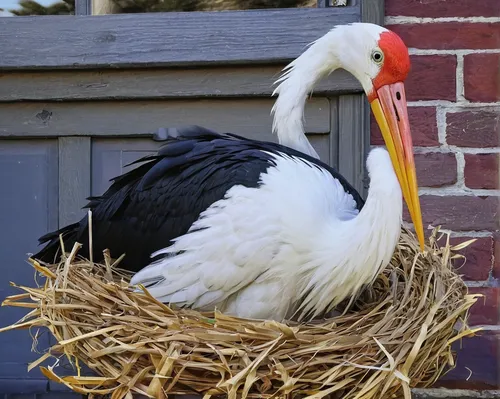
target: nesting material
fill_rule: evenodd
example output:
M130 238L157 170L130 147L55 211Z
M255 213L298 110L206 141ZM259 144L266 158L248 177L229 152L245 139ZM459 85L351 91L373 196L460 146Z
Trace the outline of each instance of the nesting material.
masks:
M47 279L40 288L18 286L24 293L7 298L2 305L34 308L23 320L2 330L39 327L47 327L58 341L51 350L29 366L30 370L55 357L67 357L75 366L74 376L61 378L48 367L40 367L44 375L80 393L98 395L111 394L112 398L131 398L133 393L161 399L167 394L200 394L206 397L222 395L231 398L309 397L374 398L411 397L410 388L429 386L455 363L450 344L474 332L466 324L468 309L475 303L477 295L468 295L464 282L451 268L452 251L468 244L452 248L447 240L445 247L437 246L437 230L433 233L427 253L423 255L418 252L418 243L410 232L404 231L390 265L364 293L346 315L306 324L255 321L231 317L218 313L200 313L190 310L176 310L158 302L146 292L134 292L128 285L128 276L114 266L109 257L103 266L77 257L78 245L56 265L44 266L30 259L34 268ZM84 362L98 377L81 377L78 366Z

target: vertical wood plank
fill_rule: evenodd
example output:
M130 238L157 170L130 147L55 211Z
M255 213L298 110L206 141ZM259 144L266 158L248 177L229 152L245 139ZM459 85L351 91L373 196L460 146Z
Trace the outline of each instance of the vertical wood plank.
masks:
M371 148L371 134L370 130L371 128L370 123L371 109L367 97L363 94L361 97L361 109L363 117L362 118L362 134L363 148L362 171L362 178L363 190L361 193L364 199L367 196L369 187L369 180L368 173L366 169L366 159L368 155Z
M75 15L91 15L91 0L75 0Z
M91 193L91 137L59 137L59 227L75 222L87 213L81 209L86 203L86 199Z
M384 24L385 0L359 0L361 8L361 22L368 22L376 24L383 26Z
M363 161L363 185L364 189L363 193L363 197L367 196L369 185L369 180L368 173L365 166L366 160L371 148L371 126L370 122L371 112L371 108L367 98L365 95L362 95L362 105L363 119L362 121L363 125L362 129L363 151L364 156Z
M365 166L366 158L369 147L370 133L367 127L368 121L364 104L366 100L364 94L340 95L338 104L339 132L338 163L340 172L358 191L362 197L366 198L368 185L367 175Z
M59 204L59 228L75 222L85 215L86 211L81 209L86 203L86 199L91 193L91 137L69 137L58 137L58 160L59 176L58 180ZM54 392L58 392L54 395L62 396L64 393L70 396L76 395L65 386L51 381L47 383L49 391ZM55 371L67 376L67 371L60 365ZM50 345L54 345L56 341L54 337L50 335ZM84 372L88 369L84 365ZM77 399L81 396L73 396Z
M329 165L333 167L338 170L339 166L339 135L338 98L334 97L329 98L330 104L330 130L329 149L330 157L328 161Z
M364 94L362 100L360 108L362 114L361 127L362 131L363 149L364 158L363 159L363 182L364 180L362 196L366 198L368 190L369 181L365 166L366 157L370 147L370 113L371 111L369 103ZM385 0L359 0L361 9L361 22L368 22L384 26Z

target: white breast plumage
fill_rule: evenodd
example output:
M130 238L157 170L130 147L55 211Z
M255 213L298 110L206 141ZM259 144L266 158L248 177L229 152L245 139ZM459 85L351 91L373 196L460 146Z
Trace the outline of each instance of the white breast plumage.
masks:
M296 311L296 306L308 289L308 283L325 267L334 274L336 259L331 257L339 254L330 231L359 214L354 199L329 172L304 160L283 154L275 155L276 165L261 175L262 185L258 188L235 186L228 191L225 198L216 202L201 214L188 233L176 239L173 245L154 254L169 254L174 256L168 256L143 269L134 276L131 284L144 284L150 293L163 302L209 310L215 307L224 312L251 318L286 318ZM348 283L344 277L330 280L337 281L342 285ZM347 275L354 273L355 269L348 265ZM341 287L329 287L334 291Z

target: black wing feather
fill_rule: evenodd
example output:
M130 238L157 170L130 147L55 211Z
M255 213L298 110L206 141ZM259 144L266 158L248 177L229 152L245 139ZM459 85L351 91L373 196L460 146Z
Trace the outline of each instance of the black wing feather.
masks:
M167 129L168 134L165 145L154 155L145 156L131 164L142 164L132 170L113 179L110 187L102 196L90 197L86 207L92 210L93 226L94 260L101 261L103 249L109 249L113 258L126 253L120 267L136 272L151 262L151 253L171 245L173 239L187 232L191 226L212 203L223 198L228 190L235 185L258 187L260 183L260 175L275 163L273 158L261 150L273 153L279 152L300 157L316 166L326 169L351 193L359 209L365 204L354 188L336 171L319 160L278 144L251 140L232 134L220 134L198 126L188 126L183 128ZM86 216L78 222L39 238L40 244L46 243L45 247L32 257L47 262L53 262L59 249L59 235L63 234L66 249L70 250L76 241L83 244L80 255L88 257L88 224Z

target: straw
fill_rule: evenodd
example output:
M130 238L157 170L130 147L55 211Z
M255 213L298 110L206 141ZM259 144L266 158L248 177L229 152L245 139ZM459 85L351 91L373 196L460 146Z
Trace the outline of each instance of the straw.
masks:
M112 399L131 398L132 393L160 399L168 394L199 394L207 397L225 395L230 399L292 397L320 398L330 395L348 399L411 397L411 388L430 386L455 364L451 343L475 333L467 327L467 313L479 295L468 295L466 285L452 267L454 252L471 242L451 248L448 238L443 248L438 245L439 229L435 229L425 254L419 252L417 240L410 231L404 229L391 262L371 287L367 288L345 315L303 324L241 319L216 312L206 313L170 307L155 300L147 291L137 293L128 284L130 276L107 256L103 265L78 257L78 244L55 265L43 265L30 258L30 264L46 279L42 287L15 286L24 293L8 297L2 305L32 308L31 312L18 322L0 331L24 328L48 328L58 342L29 367L39 367L45 376L83 394L110 395ZM74 376L59 377L52 368L41 364L54 359L67 358L74 366ZM87 365L97 376L81 376L81 364Z

